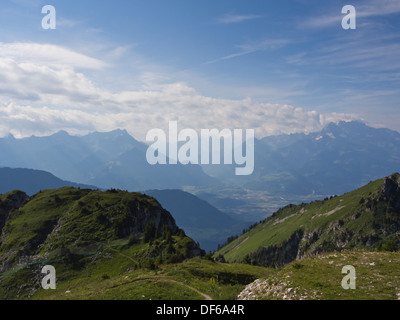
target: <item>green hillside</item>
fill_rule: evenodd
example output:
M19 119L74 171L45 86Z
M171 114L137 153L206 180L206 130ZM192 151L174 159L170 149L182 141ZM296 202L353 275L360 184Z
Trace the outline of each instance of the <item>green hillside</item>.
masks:
M217 252L216 255L222 254L228 262L244 261L249 263L273 267L282 266L294 260L299 258L324 252L340 251L346 249L389 249L394 250L400 247L400 175L396 173L386 178L371 182L367 185L350 193L321 201L316 201L308 204L290 205L279 210L273 215Z
M0 299L183 299L234 299L247 284L262 276L266 275L272 270L259 267L236 264L223 264L210 261L204 256L205 252L175 224L175 220L154 198L138 193L131 193L117 190L99 191L70 188L43 191L31 197L20 191L15 191L0 196ZM52 265L56 268L57 286L56 290L42 290L41 281L46 276L40 272L44 265Z

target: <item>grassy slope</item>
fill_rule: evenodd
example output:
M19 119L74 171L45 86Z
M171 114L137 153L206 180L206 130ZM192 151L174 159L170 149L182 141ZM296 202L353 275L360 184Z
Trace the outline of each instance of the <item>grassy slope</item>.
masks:
M293 300L303 299L340 300L400 300L400 253L356 251L345 251L340 253L327 253L294 262L272 274L251 284L240 294L239 299L259 300L257 299L272 300L288 299ZM341 283L345 274L341 274L342 268L347 265L355 266L356 274L356 290L343 290Z
M201 300L208 296L212 299L235 299L239 292L244 289L247 284L274 271L266 268L240 264L222 264L198 258L194 258L185 262L170 264L160 264L156 269L149 268L146 251L151 249L151 245L142 243L130 246L125 245L108 248L101 252L82 259L76 264L66 261L49 261L57 270L57 290L41 290L40 280L45 275L40 275L40 271L44 263L29 266L0 278L0 295L3 299L64 300L84 300L91 299L100 300L104 299L109 300L118 299L151 300ZM29 289L27 284L33 284Z
M383 184L383 179L382 179L370 183L359 189L341 196L325 201L316 201L309 204L305 204L296 206L288 206L280 210L274 215L220 250L215 255L224 254L226 261L241 261L249 253L254 252L260 247L267 247L273 245L278 245L289 238L297 229L304 229L306 233L311 233L317 230L326 230L327 227L331 227L339 221L346 221L346 231L350 230L354 233L361 233L367 236L375 233L371 226L372 216L372 211L366 210L365 203L360 203L362 198L366 199L378 191ZM329 235L323 234L321 238L313 245L315 246L323 242ZM361 213L355 220L354 217L357 213ZM338 232L334 235L337 237L340 232Z
M64 248L72 249L81 247L86 248L96 243L117 240L118 236L118 228L123 225L124 221L128 214L127 208L131 203L135 203L140 207L144 207L149 210L161 208L154 198L149 197L136 193L121 192L115 193L71 188L66 188L43 191L34 195L30 201L18 210L11 212L2 233L0 249L0 260L15 260L24 255L48 255L57 250ZM57 224L59 228L58 232L53 232Z
M160 238L145 244L138 233L134 238L121 237L121 230L132 218L142 215L153 216L162 209L155 199L138 193L118 192L106 192L68 188L62 188L57 190L46 190L37 194L19 209L11 212L2 233L0 247L0 261L3 269L0 275L0 299L203 299L209 296L214 299L234 299L244 286L267 273L268 269L246 265L232 265L215 263L197 258L184 262L178 262L186 259L195 245L193 241L180 232L172 236L170 240ZM57 290L41 290L42 267L48 264L53 265L57 272ZM136 216L131 212L137 208L141 212Z

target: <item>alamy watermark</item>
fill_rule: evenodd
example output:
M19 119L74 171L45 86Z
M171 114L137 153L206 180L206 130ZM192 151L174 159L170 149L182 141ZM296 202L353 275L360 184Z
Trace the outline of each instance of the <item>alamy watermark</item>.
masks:
M42 274L46 274L47 275L43 277L41 284L43 289L47 290L50 289L55 290L56 288L56 271L55 267L50 265L47 265L43 267L41 271Z
M342 22L342 28L346 30L351 29L356 29L356 10L354 6L350 5L347 5L342 8L342 14L346 14L347 15L343 17Z
M42 28L46 30L51 29L56 29L56 11L55 7L50 5L47 5L42 8L42 14L46 14L47 15L43 17L42 22Z
M46 5L42 7L42 14L46 14L46 16L42 18L42 28L46 30L51 29L53 30L56 29L56 10L54 6L50 5ZM356 29L356 8L352 5L345 5L342 9L342 14L346 14L345 15L342 20L342 28L346 30L351 29Z
M240 129L231 130L227 129L220 130L216 129L200 129L200 135L193 129L184 129L178 133L178 125L177 121L170 121L168 135L161 129L153 129L148 132L146 138L146 142L153 142L149 147L146 154L147 162L152 165L176 165L179 163L183 165L192 164L199 164L206 165L211 164L218 165L222 164L229 165L237 164L235 165L240 166L235 169L235 175L251 175L254 170L254 129L245 129L245 137L243 137L244 130ZM223 144L220 143L223 139Z
M346 274L346 275L342 280L342 288L346 290L350 289L355 290L356 288L356 271L355 267L350 265L347 265L342 268L342 274Z

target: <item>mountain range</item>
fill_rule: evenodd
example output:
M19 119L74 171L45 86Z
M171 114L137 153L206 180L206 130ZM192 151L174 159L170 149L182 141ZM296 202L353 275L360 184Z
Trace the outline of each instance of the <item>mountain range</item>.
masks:
M210 186L216 184L216 180L203 173L201 167L194 165L152 166L147 163L146 158L147 145L136 140L124 130L116 130L108 133L95 132L84 136L71 136L66 131L61 131L53 135L45 137L35 137L16 139L11 135L0 140L0 167L25 168L48 171L61 179L96 186L100 188L107 189L112 187L132 191L156 188L180 188L185 185L196 186Z
M251 176L236 176L234 172L235 166L225 165L149 165L146 160L147 145L136 140L124 130L101 133L97 132L82 136L72 136L62 131L50 136L19 139L10 136L0 139L0 167L25 168L47 171L63 180L97 187L103 189L114 188L131 191L179 189L189 192L208 202L221 211L230 213L240 220L252 223L259 221L287 204L304 202L350 191L381 177L400 170L400 133L387 129L372 128L361 122L347 122L331 123L318 133L269 136L255 141L255 170Z
M370 127L359 121L346 122L342 121L337 124L331 123L321 131L307 134L302 133L287 135L268 136L255 142L255 170L253 175L240 177L232 174L233 168L213 166L203 166L204 171L212 174L215 178L239 185L246 189L282 195L328 195L341 194L355 189L371 181L400 170L400 133L387 129Z

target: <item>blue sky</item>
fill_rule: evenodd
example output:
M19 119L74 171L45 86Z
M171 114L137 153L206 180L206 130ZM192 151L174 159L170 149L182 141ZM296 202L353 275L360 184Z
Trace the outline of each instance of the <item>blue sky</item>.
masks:
M272 134L316 131L330 121L362 119L371 125L400 129L400 0L326 1L236 1L183 0L113 1L67 1L11 0L0 3L0 135L11 133L16 136L45 135L63 129L75 134L124 128L142 141L146 131L156 127L166 128L169 120L178 120L182 126L196 128L229 127L254 128L259 137ZM341 27L342 7L348 4L354 5L357 11L357 30L345 30ZM49 4L57 9L57 30L41 29L42 7Z

